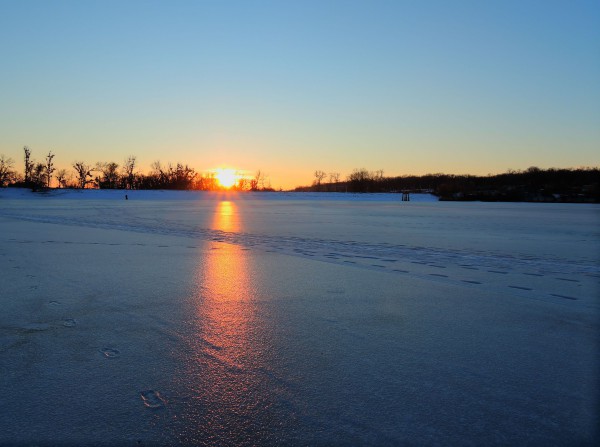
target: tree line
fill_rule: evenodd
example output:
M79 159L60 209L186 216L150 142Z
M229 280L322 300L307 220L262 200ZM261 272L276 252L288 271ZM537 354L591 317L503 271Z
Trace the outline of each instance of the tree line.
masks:
M310 186L297 187L294 191L373 193L427 192L438 196L440 200L522 201L549 202L600 202L600 169L596 167L585 167L574 169L541 169L537 167L531 167L525 170L510 170L505 173L485 176L444 174L440 173L421 175L410 175L386 177L383 170L369 171L363 168L354 170L344 180L340 180L340 174L336 172L330 173L320 170L314 171L314 180Z
M296 187L294 191L372 193L429 192L444 200L527 201L562 202L600 202L600 169L587 167L572 169L565 169L531 167L525 170L511 170L501 174L483 176L446 174L440 173L422 175L384 176L384 170L369 171L363 168L354 170L343 180L339 172L315 171L312 185ZM23 156L24 165L22 174L16 170L12 159L0 154L0 187L12 186L27 187L35 191L50 187L54 178L59 188L139 189L167 189L212 191L223 189L214 172L199 173L186 164L180 163L163 165L160 161L154 161L148 174L139 173L136 157L132 155L126 158L122 165L112 162L99 162L94 165L81 161L74 161L71 165L71 170L54 168L54 154L50 150L41 162L32 158L30 147L25 146ZM258 170L252 178L240 176L230 190L245 191L273 191L265 173Z
M54 154L50 150L43 161L37 162L32 158L30 147L25 146L23 150L24 167L21 175L15 168L15 161L0 154L0 187L12 186L31 188L34 192L50 188L54 178L59 188L134 189L157 189L214 191L224 189L219 183L215 172L199 173L187 164L180 163L163 165L160 161L155 161L151 166L150 172L146 174L139 172L136 156L129 155L120 166L117 162L98 162L92 165L83 161L74 161L71 165L71 170L54 168ZM252 177L240 176L229 190L244 191L273 191L267 175L259 169Z

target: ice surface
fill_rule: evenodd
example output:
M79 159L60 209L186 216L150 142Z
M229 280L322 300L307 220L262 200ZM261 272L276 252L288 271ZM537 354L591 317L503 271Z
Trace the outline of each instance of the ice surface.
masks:
M398 195L294 194L236 194L130 191L126 202L123 191L57 191L44 195L0 189L0 443L134 444L364 444L557 445L592 444L598 440L598 305L600 274L600 208L594 205L457 203L433 201L431 196L413 196L412 202L401 202Z

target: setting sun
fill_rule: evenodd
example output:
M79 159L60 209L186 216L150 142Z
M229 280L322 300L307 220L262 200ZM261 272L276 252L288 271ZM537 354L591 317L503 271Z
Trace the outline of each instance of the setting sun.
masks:
M238 177L235 170L231 169L219 169L216 173L216 177L218 181L221 186L228 189L235 185Z

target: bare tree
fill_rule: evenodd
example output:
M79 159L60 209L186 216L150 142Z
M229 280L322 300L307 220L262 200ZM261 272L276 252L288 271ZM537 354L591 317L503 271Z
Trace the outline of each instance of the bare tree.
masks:
M265 173L263 172L259 169L255 174L254 178L250 180L250 188L252 191L256 191L262 189L264 189L265 179Z
M327 175L324 171L320 170L316 170L314 173L315 179L315 183L318 187L320 185L324 178L325 179Z
M160 161L161 160L155 160L151 165L151 170L150 175L155 183L158 188L165 183L166 178L166 174Z
M69 181L69 177L67 172L66 169L61 169L56 172L56 178L60 187L62 188L66 188Z
M112 189L116 188L119 180L119 176L118 171L119 165L114 162L97 162L94 170L101 173L102 176L98 178L98 187L106 189Z
M34 163L32 159L31 161L31 151L29 147L28 146L24 146L24 181L27 185L31 180Z
M208 172L197 178L195 182L195 188L201 190L205 191L209 191L217 189L217 181L216 176L214 172Z
M36 163L33 167L30 176L30 184L33 191L37 191L38 189L42 189L46 183L47 177L45 171L46 166L42 163Z
M76 171L77 176L78 186L83 190L87 184L91 182L91 178L92 176L91 171L91 167L87 164L81 161L77 161L72 164L73 169Z
M136 156L130 155L125 161L123 167L124 175L125 179L126 189L133 189L135 176L134 173L136 165Z
M361 169L354 169L352 173L348 176L348 180L352 182L355 181L363 182L365 181L372 180L373 176L372 175L369 171L364 168L359 168Z
M52 175L55 171L56 169L54 168L53 159L55 156L50 150L46 158L45 172L46 178L46 184L48 188L50 187Z
M340 173L336 172L331 172L329 175L330 184L331 183L338 183L340 178Z
M352 173L348 177L349 184L351 191L356 192L369 192L369 187L372 183L375 175L364 168L359 169L354 169Z
M247 178L241 177L239 177L238 181L235 187L236 190L240 191L244 191L248 189L250 183Z
M151 165L151 174L160 174L162 171L162 165L160 161L161 160L155 160Z
M192 186L197 175L194 169L180 163L177 163L175 169L170 163L168 170L168 187L176 189L190 189Z
M3 153L0 156L0 187L3 187L15 180L16 174L13 169L13 163L14 165L13 159L6 157Z

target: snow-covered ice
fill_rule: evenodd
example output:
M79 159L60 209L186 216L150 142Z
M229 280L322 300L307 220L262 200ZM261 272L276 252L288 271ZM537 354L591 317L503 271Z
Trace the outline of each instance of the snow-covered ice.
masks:
M598 441L599 362L600 209L597 205L435 202L431 196L413 195L411 202L401 202L398 195L365 195L288 193L238 194L149 191L120 191L54 191L46 195L7 189L0 191L0 443L255 445L259 444L432 445L591 445Z

